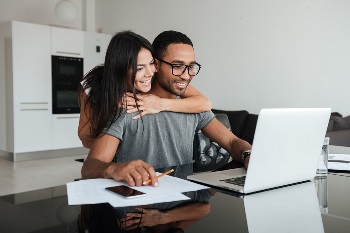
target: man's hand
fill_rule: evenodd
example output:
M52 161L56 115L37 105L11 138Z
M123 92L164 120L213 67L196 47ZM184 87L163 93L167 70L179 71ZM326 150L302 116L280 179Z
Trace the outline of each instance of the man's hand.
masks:
M107 173L108 173L110 177L118 181L123 181L127 182L129 186L142 186L144 182L148 180L149 179L151 179L151 183L154 187L158 186L158 179L154 170L154 168L145 162L141 160L134 160L129 162L123 163L112 163L108 169L107 168Z
M124 101L128 102L127 103L127 113L131 113L136 112L140 109L142 112L134 117L133 119L137 119L147 114L155 114L160 112L163 110L161 106L161 100L162 99L157 96L151 94L143 95L137 95L137 100L134 99L133 94L131 93L127 93ZM136 107L136 100L139 107L139 109Z
M124 230L128 231L141 227L151 227L157 225L163 224L168 222L163 220L165 216L165 214L160 211L156 209L154 209L134 208L140 212L131 212L126 214L126 216L120 219L120 224L123 229Z

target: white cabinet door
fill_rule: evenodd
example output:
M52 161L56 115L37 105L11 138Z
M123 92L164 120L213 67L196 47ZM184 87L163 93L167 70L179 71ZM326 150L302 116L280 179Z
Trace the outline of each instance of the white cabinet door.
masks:
M98 33L90 32L84 32L84 74L85 74L93 68L98 65L104 63L107 48L111 39L111 35Z
M48 26L17 22L13 22L12 40L13 64L12 62L13 70L13 77L14 105L18 106L23 103L26 104L51 104L51 66L50 43L50 27Z
M52 143L51 124L51 108L47 105L43 104L43 105L38 104L36 105L31 105L14 108L14 153L28 152L37 151L47 150L51 150Z
M52 141L53 149L58 149L73 148L82 147L82 144L78 136L78 134L79 114L60 114L56 115L52 115L52 125L53 129L52 130L53 134Z
M65 28L51 27L51 51L52 55L62 56L75 57L83 57L84 55L84 39L83 32L81 31L70 29Z

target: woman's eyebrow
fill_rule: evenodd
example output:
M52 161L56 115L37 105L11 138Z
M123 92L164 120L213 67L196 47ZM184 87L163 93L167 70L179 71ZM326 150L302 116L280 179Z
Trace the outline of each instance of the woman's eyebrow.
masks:
M137 66L146 66L148 64L137 64ZM154 59L150 61L149 64L155 61L154 60Z

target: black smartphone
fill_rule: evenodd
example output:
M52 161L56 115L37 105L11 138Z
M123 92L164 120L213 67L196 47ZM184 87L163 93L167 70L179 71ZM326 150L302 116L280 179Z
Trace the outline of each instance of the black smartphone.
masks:
M124 185L122 185L118 186L106 187L105 189L120 195L124 197L125 198L133 198L146 196L146 193L144 193L140 191L134 189Z

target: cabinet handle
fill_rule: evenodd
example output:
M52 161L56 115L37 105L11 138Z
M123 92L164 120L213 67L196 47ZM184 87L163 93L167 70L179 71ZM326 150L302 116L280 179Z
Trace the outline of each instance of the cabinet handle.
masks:
M68 117L57 117L57 119L62 119L75 118L81 118L78 116L70 116Z
M37 109L34 108L32 109L19 109L22 111L32 111L45 110L46 111L50 109L46 108L35 108Z
M77 55L81 55L81 53L69 52L60 51L56 51L56 53L63 54Z
M48 102L20 102L20 104L48 104Z

